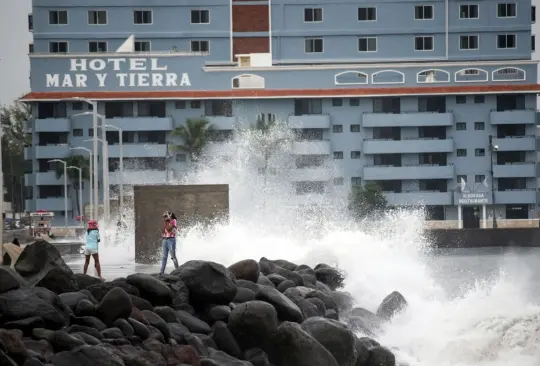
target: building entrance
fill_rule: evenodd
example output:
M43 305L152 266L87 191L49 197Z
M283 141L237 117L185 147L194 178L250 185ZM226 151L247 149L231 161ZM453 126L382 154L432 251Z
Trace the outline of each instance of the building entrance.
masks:
M463 206L463 228L471 229L472 228L480 228L480 214L481 210L480 206Z

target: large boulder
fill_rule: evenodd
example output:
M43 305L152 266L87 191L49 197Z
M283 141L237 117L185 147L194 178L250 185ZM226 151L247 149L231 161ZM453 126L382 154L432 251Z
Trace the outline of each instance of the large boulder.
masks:
M301 326L303 330L307 332L328 350L334 357L340 366L355 366L357 355L355 345L356 339L353 333L344 325L337 321L319 317L312 317L303 322Z
M252 259L248 259L237 262L227 268L235 275L236 279L240 279L250 281L256 283L258 279L260 269L258 262Z
M17 289L21 287L21 283L24 283L24 281L13 269L6 267L0 267L0 294L12 290Z
M147 300L155 306L161 306L170 305L172 301L172 291L166 283L148 274L137 273L131 275L126 278L126 282L136 287L139 291L142 298Z
M402 294L396 291L394 291L386 297L383 300L379 307L378 307L376 315L384 320L390 320L393 316L402 311L406 308L408 304L406 300Z
M244 350L254 347L259 347L262 345L268 345L270 335L276 331L278 322L277 313L274 307L268 303L260 301L250 301L245 303L237 305L232 311L228 320L228 328L234 336L240 347Z
M185 263L170 274L180 277L189 290L190 300L193 303L202 305L209 304L229 304L235 297L237 290L234 275L226 268L220 264L208 261L203 261L193 260Z
M63 260L59 252L55 246L45 241L41 240L25 247L15 265L15 269L28 283L28 285L38 287L44 287L58 294L66 292L78 291L79 287L75 275Z
M132 310L132 305L131 298L122 288L116 287L112 289L105 295L96 309L96 314L98 318L102 320L105 324L109 326L113 324L116 319L127 319L130 317Z
M41 287L26 289L18 289L0 294L0 312L3 322L13 321L37 317L40 318L48 329L60 329L68 324L71 313L70 309L65 306L56 294L45 288Z
M296 304L283 294L278 291L277 289L266 286L260 286L259 290L256 294L256 299L267 302L274 306L277 312L278 318L281 320L291 321L299 323L303 321L303 314L299 307Z
M55 354L49 361L49 363L58 366L90 365L111 366L123 366L125 365L122 359L111 350L111 349L101 345L97 345L95 346L85 346L79 347L70 351L66 351Z
M302 329L298 324L290 322L283 322L278 328L276 332L272 334L271 341L271 346L268 350L268 354L271 362L280 366L340 366L331 353L314 338Z

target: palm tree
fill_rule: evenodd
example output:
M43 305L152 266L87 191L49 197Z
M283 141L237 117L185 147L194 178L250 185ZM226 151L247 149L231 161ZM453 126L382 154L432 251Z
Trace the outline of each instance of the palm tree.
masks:
M202 151L209 141L210 132L213 128L208 121L202 118L196 119L187 119L185 125L177 127L171 132L171 136L179 136L183 141L183 145L175 145L171 147L172 150L181 151L186 153L191 161L194 162L198 160Z
M75 155L69 157L65 159L67 166L74 166L78 167L82 169L81 174L83 180L89 180L90 176L89 167L89 163L88 159L84 156L80 155ZM79 171L76 169L67 169L67 177L72 183L73 188L75 192L77 207L78 215L81 216L79 198L78 189L79 191ZM64 174L64 165L60 163L56 165L56 175L59 180Z

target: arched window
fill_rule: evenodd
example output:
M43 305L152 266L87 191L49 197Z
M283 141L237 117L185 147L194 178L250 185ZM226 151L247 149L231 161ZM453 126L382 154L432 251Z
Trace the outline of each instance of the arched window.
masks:
M402 72L394 70L384 70L372 74L372 84L400 84L405 83L405 76Z
M352 71L345 71L335 75L335 85L355 85L368 84L369 79L367 74L362 72Z
M492 71L492 81L502 81L506 82L511 81L522 81L526 80L526 74L525 70L519 68L511 67L505 67L507 68L502 68Z
M460 70L455 73L455 82L488 82L488 72L484 70L476 68L469 68Z
M260 89L265 88L265 79L260 76L252 74L245 74L234 77L232 80L232 89Z
M450 82L450 73L446 71L438 69L431 69L427 70L424 70L418 73L417 74L417 83L446 83Z

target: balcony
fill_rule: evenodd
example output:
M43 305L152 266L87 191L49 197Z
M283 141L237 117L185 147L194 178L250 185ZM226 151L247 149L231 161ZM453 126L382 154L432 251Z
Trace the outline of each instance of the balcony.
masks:
M369 154L414 153L450 153L454 151L454 144L453 139L447 138L449 139L416 139L394 140L370 139L366 139L363 144L363 150L365 154Z
M536 136L508 136L503 138L493 138L493 145L497 146L499 151L532 151L536 150Z
M304 115L289 115L288 120L288 124L290 128L299 129L308 128L325 129L329 129L331 125L330 115L326 114L308 114Z
M33 150L34 148L30 146L31 147L25 147L24 150L24 159L27 160L32 160L34 155L33 152Z
M163 158L167 156L167 144L155 144L136 143L132 144L123 144L123 157L126 158ZM120 147L118 144L108 145L108 150L109 158L120 158Z
M48 118L46 119L36 119L34 122L34 126L35 132L71 132L71 124L69 118Z
M122 117L118 118L111 118L106 120L106 123L120 128L124 131L171 131L173 128L173 121L172 117Z
M24 205L24 207L25 211L29 212L33 212L37 211L36 208L36 201L32 199L26 199Z
M292 155L331 155L331 146L329 140L311 140L309 141L295 141L293 144Z
M526 189L524 190L513 190L499 191L495 191L495 204L536 204L536 198L537 194L535 189Z
M237 116L205 116L204 119L208 121L213 128L213 129L218 130L232 130L236 128L238 124L237 120L238 122Z
M454 121L454 116L452 112L443 113L427 112L402 112L401 114L385 113L364 113L362 116L362 127L410 127L433 126L452 126Z
M36 210L60 211L65 211L64 197L55 197L53 198L48 198L36 199L36 205L35 203ZM67 205L68 211L72 211L72 203L70 197L67 200Z
M506 124L536 124L536 111L532 109L526 109L522 110L500 111L492 110L490 116L490 120L492 125Z
M207 145L204 150L202 154L204 156L214 157L221 156L236 156L238 147L236 143L232 142L212 142Z
M435 165L415 165L411 166L403 166L399 167L391 166L365 166L363 172L363 180L407 180L430 179L452 179L454 176L454 166L452 165L441 166Z
M42 185L58 185L63 184L63 178L57 178L56 171L49 171L45 172L38 172L25 174L25 186Z
M398 206L408 206L431 205L452 205L452 192L424 191L415 191L413 192L403 192L401 193L385 192L384 195L386 198L389 205Z
M123 185L141 185L162 184L166 184L166 171L160 170L140 170L136 171L123 171ZM121 176L119 171L109 172L110 184L115 185L120 184L121 180Z
M493 165L493 174L494 178L518 178L537 177L537 168L535 163L525 162L521 163L515 163L500 165Z
M292 173L291 180L296 182L309 181L329 181L332 177L331 170L325 167L310 167L308 168L299 168L295 169Z
M35 146L35 158L40 159L59 159L68 157L70 155L69 144L57 144L55 145L39 145Z

